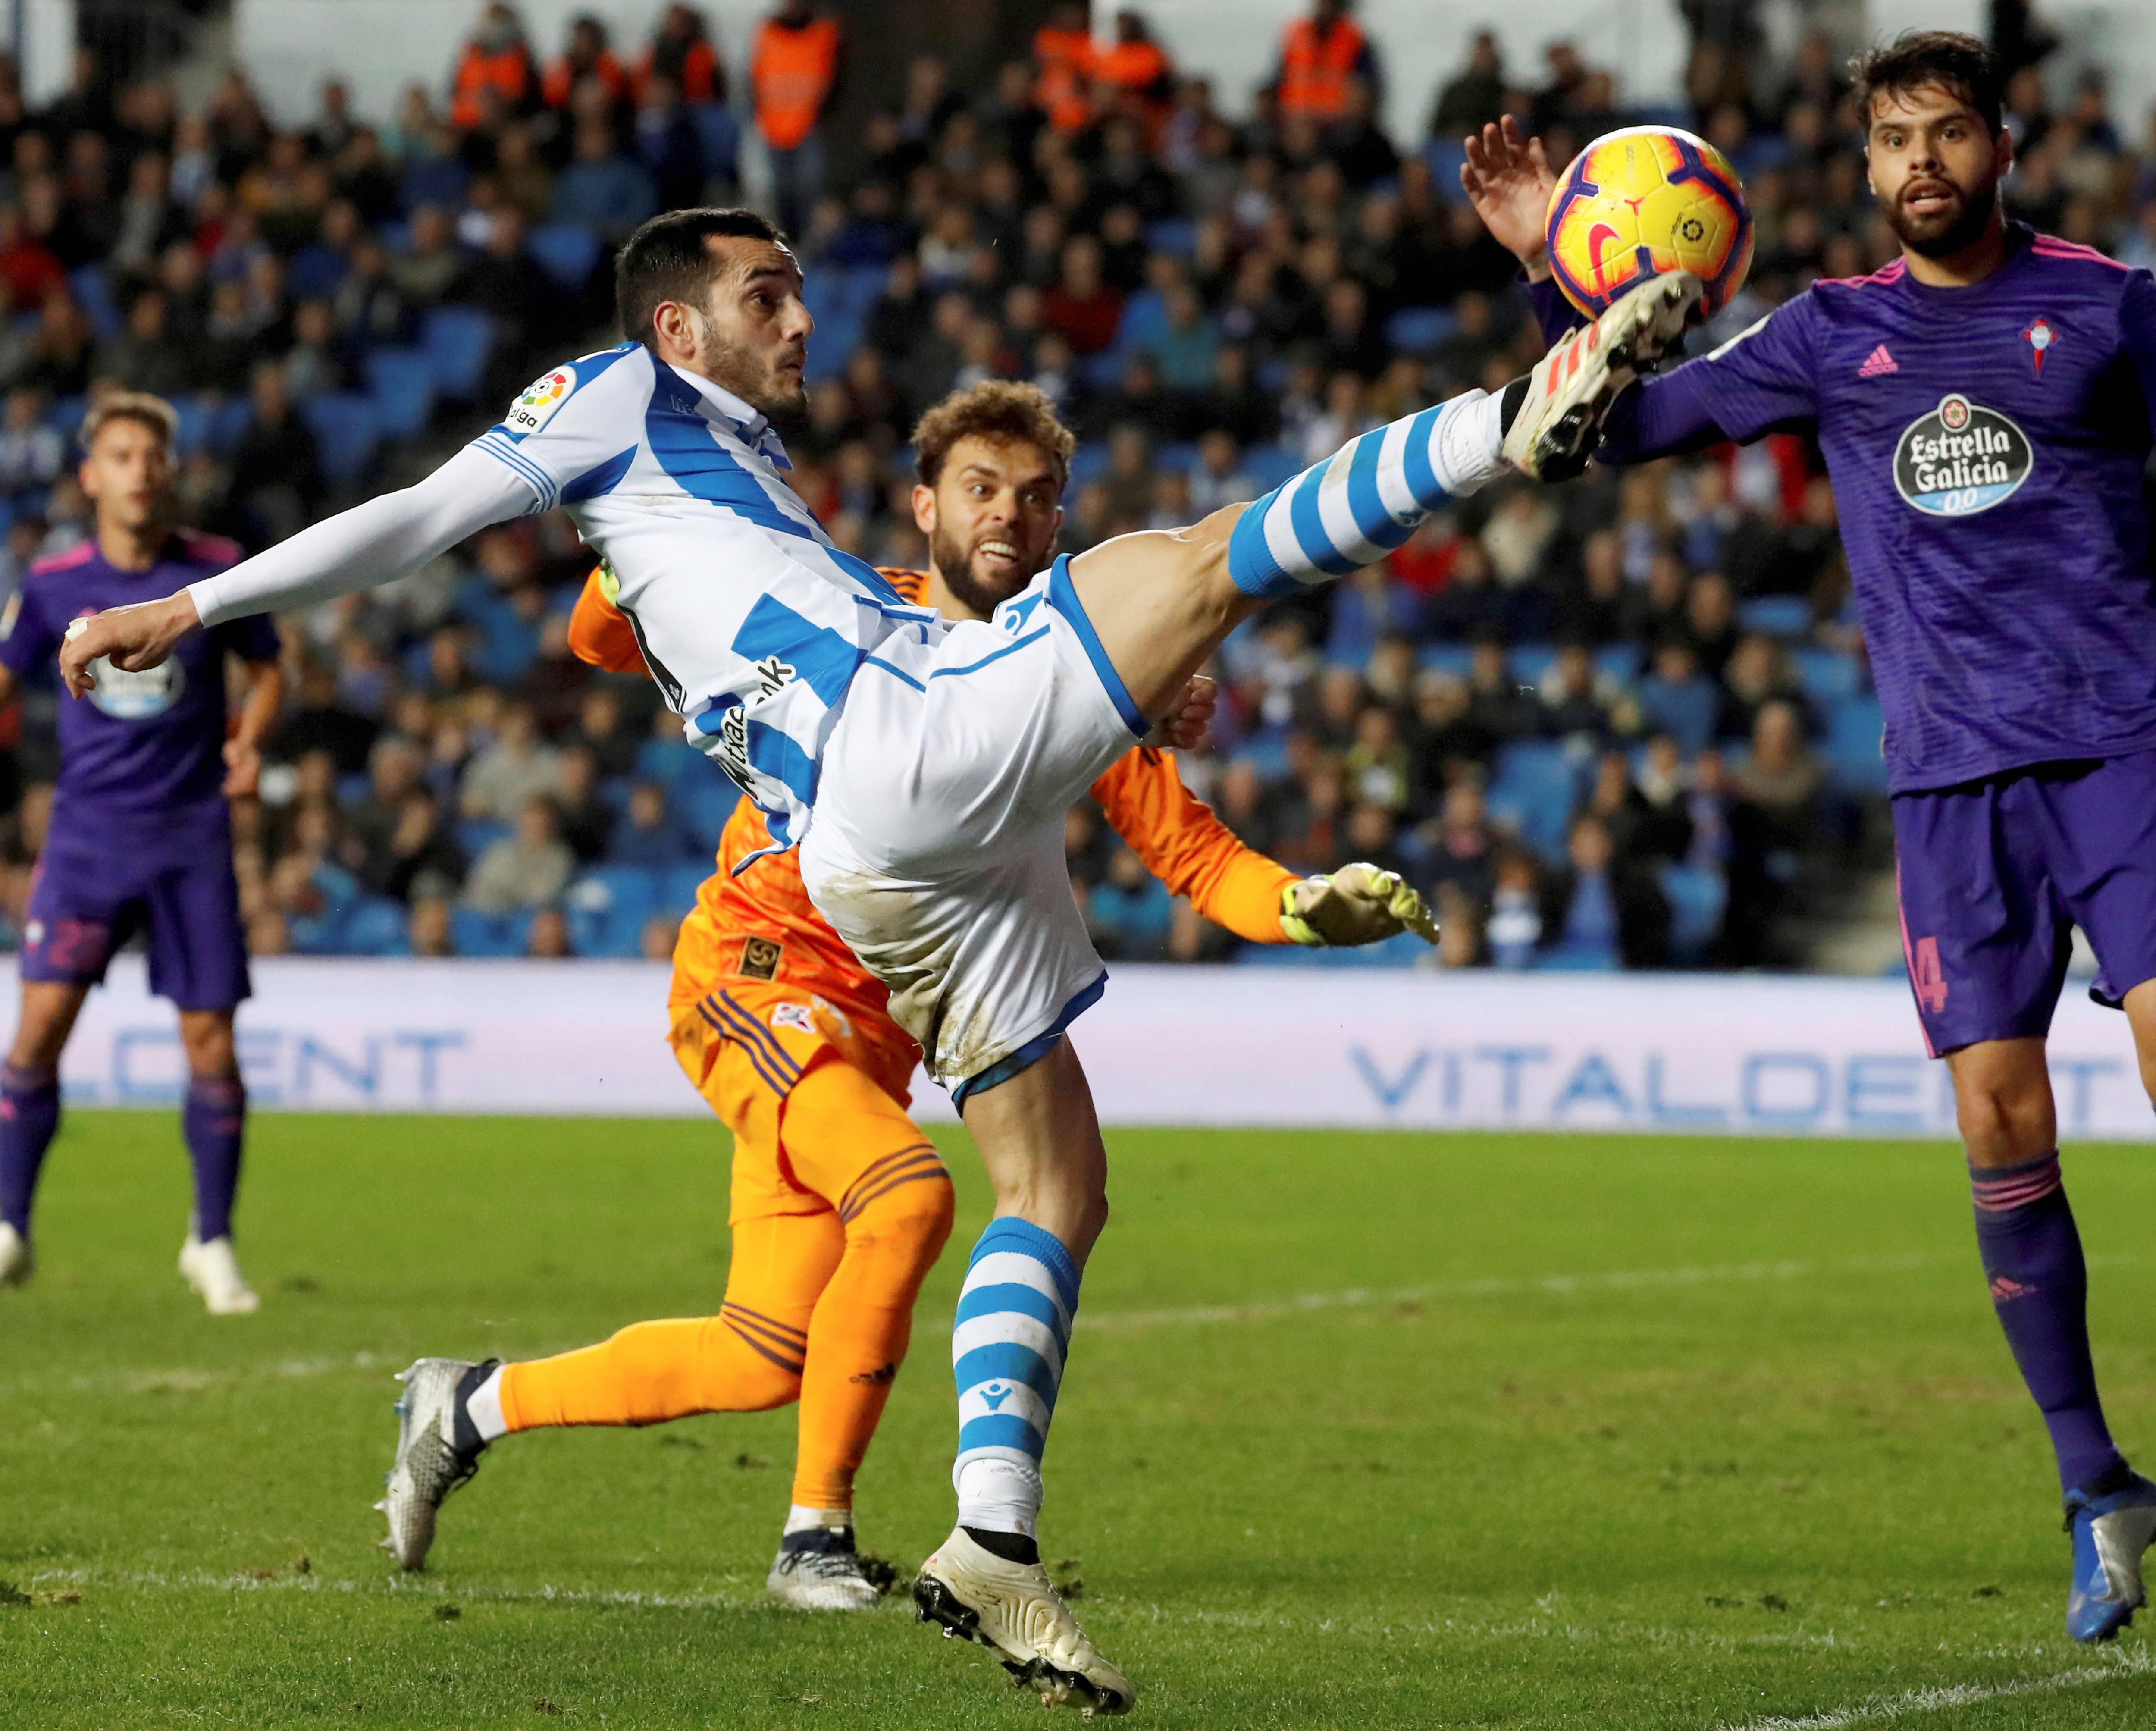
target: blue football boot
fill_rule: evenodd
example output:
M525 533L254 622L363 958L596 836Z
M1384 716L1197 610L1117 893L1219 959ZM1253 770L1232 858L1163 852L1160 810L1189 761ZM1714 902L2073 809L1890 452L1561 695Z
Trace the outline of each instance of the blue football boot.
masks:
M2066 1616L2067 1633L2078 1642L2109 1641L2131 1623L2135 1611L2145 1603L2141 1559L2156 1535L2156 1484L2133 1472L2119 1488L2096 1497L2077 1489L2065 1497L2066 1527L2072 1539L2072 1574Z

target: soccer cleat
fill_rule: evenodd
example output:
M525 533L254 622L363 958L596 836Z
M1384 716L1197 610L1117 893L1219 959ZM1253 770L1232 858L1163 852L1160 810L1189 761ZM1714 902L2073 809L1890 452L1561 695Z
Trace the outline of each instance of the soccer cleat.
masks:
M221 1236L204 1242L190 1235L184 1243L178 1261L178 1271L202 1299L211 1315L249 1314L259 1308L259 1296L249 1286L239 1266L228 1236Z
M34 1271L35 1260L29 1240L7 1222L0 1221L0 1289L19 1287L28 1283Z
M475 1477L485 1445L471 1433L458 1446L458 1391L467 1374L485 1368L469 1361L423 1357L396 1377L404 1389L394 1408L400 1419L398 1443L383 1498L373 1507L387 1517L388 1533L380 1546L395 1556L405 1571L422 1569L434 1535L437 1509L449 1493Z
M1579 473L1599 442L1601 419L1641 368L1659 360L1671 350L1702 297L1702 284L1687 272L1675 272L1651 278L1617 300L1592 324L1566 336L1538 361L1528 378L1527 393L1503 440L1503 455L1517 470L1545 480L1562 480Z
M2097 1497L2076 1489L2065 1497L2066 1527L2072 1542L2072 1573L2066 1615L2067 1633L2078 1642L2099 1642L2112 1640L2128 1625L2146 1599L2142 1574L2142 1557L2156 1535L2156 1483L2133 1473L2120 1489Z
M851 1528L813 1528L786 1534L767 1578L767 1590L786 1603L808 1610L861 1610L873 1608L881 1595L879 1589L865 1574Z
M1070 1705L1086 1715L1125 1713L1134 1705L1135 1691L1127 1678L1096 1651L1040 1564L1019 1564L997 1556L974 1541L961 1527L924 1564L912 1589L920 1621L941 1625L946 1636L975 1640L994 1651L1017 1687L1034 1688L1046 1706Z

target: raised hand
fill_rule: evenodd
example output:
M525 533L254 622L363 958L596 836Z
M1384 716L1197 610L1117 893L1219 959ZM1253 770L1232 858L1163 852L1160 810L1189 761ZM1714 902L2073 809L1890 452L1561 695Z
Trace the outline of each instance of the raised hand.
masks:
M1147 743L1192 750L1204 742L1218 702L1218 684L1208 675L1192 675L1176 704L1155 727Z
M1525 138L1509 114L1464 141L1467 160L1460 170L1461 183L1479 217L1494 238L1519 259L1533 281L1548 275L1545 235L1547 212L1557 182L1539 137Z

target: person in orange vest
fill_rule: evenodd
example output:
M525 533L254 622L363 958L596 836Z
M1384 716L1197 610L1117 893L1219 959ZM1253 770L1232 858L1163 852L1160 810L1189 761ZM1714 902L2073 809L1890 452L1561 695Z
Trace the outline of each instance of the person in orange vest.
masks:
M452 126L465 130L478 126L485 116L483 93L492 92L505 109L513 112L528 107L536 86L534 64L521 18L506 0L494 0L483 13L479 24L462 51L454 79L450 118Z
M788 234L801 234L824 184L824 152L819 122L837 81L842 44L837 21L812 15L808 0L783 0L779 8L761 25L755 39L751 69L757 124L770 162L777 219Z
M699 8L684 4L669 6L637 67L634 84L640 100L647 84L655 75L671 79L688 103L725 102L727 95L725 66L711 37L707 18Z
M1307 118L1326 126L1347 117L1353 85L1359 79L1374 91L1378 86L1378 67L1369 40L1348 15L1350 0L1317 0L1312 13L1291 23L1283 35L1280 64L1275 83L1277 105L1281 119Z
M1047 22L1035 33L1033 48L1036 72L1032 100L1057 131L1070 135L1083 130L1091 120L1089 91L1095 73L1095 53L1086 5L1075 3L1058 4Z
M627 93L627 78L617 56L610 49L605 23L593 14L583 14L572 20L566 51L547 67L542 85L542 101L550 108L566 109L577 86L587 79L595 79L606 92L609 102L619 105Z
M1173 95L1173 71L1166 53L1151 37L1146 21L1137 12L1126 9L1116 14L1116 44L1095 59L1095 80L1113 92L1116 106L1147 121L1149 134L1165 117Z

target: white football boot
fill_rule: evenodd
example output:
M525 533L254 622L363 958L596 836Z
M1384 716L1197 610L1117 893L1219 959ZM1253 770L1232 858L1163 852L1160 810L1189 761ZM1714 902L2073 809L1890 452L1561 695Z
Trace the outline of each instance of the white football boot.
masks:
M1529 376L1527 394L1503 439L1503 455L1517 470L1548 481L1578 474L1599 440L1602 418L1643 367L1650 366L1671 351L1701 300L1702 287L1698 279L1686 271L1656 276L1620 297L1593 323L1564 337L1537 363Z
M912 1589L920 1621L940 1624L946 1636L974 1640L994 1651L1017 1686L1035 1688L1045 1706L1070 1705L1086 1715L1127 1713L1135 1703L1135 1690L1127 1679L1094 1649L1040 1563L1021 1564L1000 1558L978 1544L960 1527L924 1564Z
M7 1222L0 1221L0 1289L19 1287L28 1283L34 1271L35 1260L30 1242Z
M189 1234L178 1258L178 1271L203 1301L208 1312L213 1315L251 1314L259 1307L259 1297L249 1285L238 1264L229 1236L221 1236L204 1242Z
M844 1611L872 1610L882 1595L864 1570L851 1529L815 1528L786 1534L767 1578L767 1590L783 1601L803 1610Z
M404 1388L394 1408L400 1419L398 1441L384 1497L373 1507L387 1517L388 1533L381 1543L408 1572L422 1569L436 1531L436 1511L449 1494L475 1476L485 1446L473 1432L459 1448L456 1394L462 1379L479 1367L472 1362L423 1357L395 1378Z

